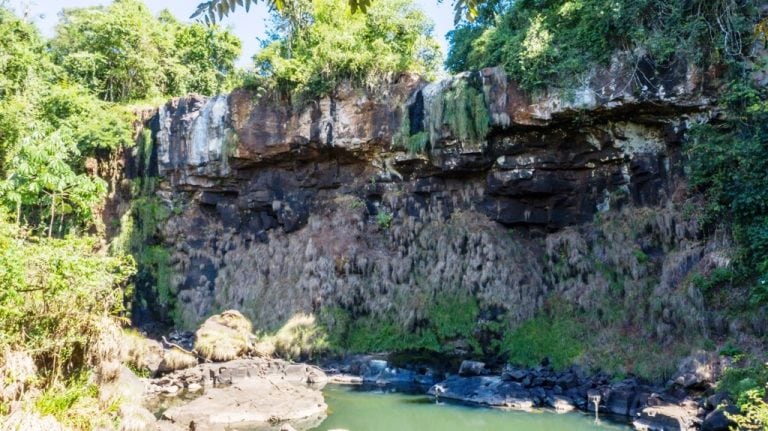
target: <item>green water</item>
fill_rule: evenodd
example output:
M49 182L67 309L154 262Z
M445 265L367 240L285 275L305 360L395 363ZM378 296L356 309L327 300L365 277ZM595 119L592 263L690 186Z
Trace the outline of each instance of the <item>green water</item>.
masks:
M351 387L330 385L324 389L325 400L329 407L329 417L314 431L326 431L336 429L355 431L496 431L504 430L535 431L590 431L601 430L622 431L629 430L629 427L603 421L598 426L594 422L594 418L582 413L559 414L547 411L531 413L469 406L451 403L436 403L431 397L398 393L386 393L382 391L364 391Z

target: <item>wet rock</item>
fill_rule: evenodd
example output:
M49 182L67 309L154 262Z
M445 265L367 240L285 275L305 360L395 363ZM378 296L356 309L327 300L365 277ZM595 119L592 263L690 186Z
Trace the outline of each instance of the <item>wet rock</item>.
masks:
M563 413L571 411L576 409L577 407L572 399L566 396L560 395L550 395L546 397L546 405L554 409L559 413Z
M521 410L529 410L537 405L535 398L518 383L503 380L498 376L480 376L468 377L453 376L429 388L428 394L444 398L477 404L492 406L505 407Z
M363 383L363 379L358 376L346 374L331 374L327 377L329 378L329 383L348 385L358 385Z

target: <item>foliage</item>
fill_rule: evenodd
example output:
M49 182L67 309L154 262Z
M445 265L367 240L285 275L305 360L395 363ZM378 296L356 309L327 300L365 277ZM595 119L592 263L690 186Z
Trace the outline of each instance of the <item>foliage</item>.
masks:
M740 248L733 269L732 279L746 281L753 285L750 299L753 304L768 303L768 179L764 174L768 169L768 95L764 88L752 86L747 75L732 80L727 91L721 100L728 115L727 119L720 123L700 125L694 128L687 150L689 158L688 166L692 187L702 191L707 197L706 217L711 229L729 225ZM723 282L729 274L716 272L714 281Z
M379 352L405 352L426 351L438 353L452 353L450 343L454 341L467 342L475 353L480 353L480 346L477 338L478 332L479 305L476 299L468 295L452 294L442 294L436 296L427 309L423 320L412 327L404 325L388 314L379 316L369 315L354 316L344 309L336 308L325 310L320 316L320 324L326 334L328 348L334 351L362 353Z
M531 89L548 85L560 86L576 84L579 77L593 65L607 63L614 52L619 49L643 48L658 64L665 64L678 55L697 62L705 62L740 54L749 47L748 42L755 2L737 2L733 0L670 2L663 0L520 0L501 7L500 14L494 15L500 9L493 3L477 22L465 21L449 34L451 47L446 62L447 68L454 72L490 66L502 65L525 88Z
M766 389L768 389L768 364L761 364L756 366L739 368L732 368L727 370L718 385L717 390L729 392L737 402L741 412L735 415L727 415L736 423L739 430L768 430L768 404L766 400Z
M240 53L240 41L228 32L217 27L205 28L201 24L182 25L166 12L155 18L148 9L140 0L116 0L111 5L83 8L65 9L51 44L54 60L60 64L69 76L107 101L125 101L149 98L161 95L181 94L192 91L210 94L228 89L234 68L234 61Z
M59 131L65 141L74 143L81 156L94 156L100 150L107 150L112 151L122 147L129 147L133 145L133 130L132 125L135 115L125 107L104 102L97 99L82 86L66 84L51 85L40 101L40 114L42 122Z
M257 73L264 83L285 92L293 91L313 96L326 94L333 90L342 80L349 79L359 83L374 84L389 76L404 72L415 72L429 75L436 71L439 48L431 35L433 26L422 12L409 0L381 0L374 3L365 15L353 14L342 6L342 0L314 0L308 7L308 24L299 30L278 19L275 39L254 57ZM280 34L279 28L289 28L284 34Z
M757 366L747 367L736 367L728 369L718 383L717 390L729 392L737 400L741 399L743 395L749 391L764 389L768 383L768 366L762 364Z
M0 197L3 203L16 212L16 223L24 222L32 226L38 232L47 231L48 236L52 235L57 216L59 216L57 232L61 235L66 231L65 226L86 226L91 219L93 208L101 199L106 191L106 183L97 177L76 173L70 165L79 154L78 148L64 140L58 131L48 135L33 133L23 139L19 151L12 160L5 181L0 183Z
M768 430L768 403L765 398L765 390L752 389L744 393L739 403L740 407L741 413L736 415L728 415L730 419L734 421L738 430L748 430L763 431Z
M381 229L387 229L390 227L393 220L393 215L391 212L382 210L377 213L376 217L377 223Z
M38 65L46 60L43 41L33 25L17 18L9 11L0 6L0 99L4 99L24 92L33 81L34 74L39 70Z
M236 11L238 6L244 7L247 12L252 4L256 4L258 0L209 0L199 3L191 18L196 18L204 20L207 24L211 24ZM462 15L466 16L468 20L472 20L476 18L479 10L484 4L493 3L493 1L473 0L456 0L453 2L457 21ZM296 4L301 2L294 0L264 0L270 10L274 10L283 15L290 17L296 8ZM353 15L359 11L366 13L371 3L376 3L371 0L348 0L349 9Z
M200 24L182 25L177 24L174 44L176 56L182 68L186 68L186 84L179 86L186 91L210 95L221 93L233 88L238 77L236 73L234 61L240 56L241 42L236 36L221 27L215 26L206 27Z
M123 302L122 288L134 270L133 260L123 255L107 256L96 250L97 239L90 237L70 237L63 239L27 238L24 231L12 224L3 216L0 220L0 349L21 349L30 352L41 369L44 384L50 384L86 365L85 353L101 331L102 316L115 314L122 310Z
M325 330L317 324L314 315L309 315L300 313L293 316L279 329L275 335L268 338L274 343L274 351L279 357L291 360L311 360L319 354L327 350L329 347Z
M524 322L505 336L502 342L502 352L507 354L509 362L526 366L535 366L545 358L549 358L551 364L556 368L563 368L575 362L585 348L584 338L586 330L585 326L577 320L572 318L570 313L553 312L537 316Z
M93 383L88 381L88 373L81 372L69 378L65 384L57 385L43 392L35 402L35 410L42 415L52 415L63 425L76 430L89 430L111 426L109 413L115 413L117 406L113 405L103 408L100 404L98 387Z

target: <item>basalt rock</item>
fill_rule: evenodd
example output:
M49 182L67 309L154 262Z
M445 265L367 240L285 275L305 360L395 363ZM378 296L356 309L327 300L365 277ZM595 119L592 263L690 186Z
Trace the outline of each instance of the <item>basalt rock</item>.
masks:
M582 88L571 91L550 90L536 96L525 93L498 68L488 69L429 84L410 74L374 91L342 85L329 96L298 105L243 89L213 98L191 96L167 102L152 121L155 148L142 175L159 178L156 194L170 210L155 240L169 251L170 287L174 310L163 317L181 327L191 329L215 311L237 307L261 329L278 328L293 315L340 308L355 318L384 315L408 329L423 323L435 297L472 295L483 310L501 310L514 324L533 317L553 290L574 303L589 304L610 283L586 263L561 262L564 250L576 243L595 248L591 256L621 259L580 227L600 214L624 207L664 207L677 189L682 175L681 146L689 123L710 118L714 82L711 76L681 61L675 67L655 70L649 61L628 61L628 55L618 55L608 68L593 71ZM654 271L668 271L657 295L637 294L645 300L659 297L703 258L703 248L691 246L684 256L665 251L655 260ZM680 300L659 299L658 316L650 316L662 338L665 327L685 331L701 322L669 325L668 316L696 317L699 303L686 297ZM649 229L695 243L695 234L682 223L659 218ZM633 238L614 242L617 249L634 250ZM632 278L651 276L633 267ZM631 256L620 260L629 266L638 264ZM567 390L573 382L551 382ZM648 71L639 80L635 67ZM551 274L568 274L558 280Z

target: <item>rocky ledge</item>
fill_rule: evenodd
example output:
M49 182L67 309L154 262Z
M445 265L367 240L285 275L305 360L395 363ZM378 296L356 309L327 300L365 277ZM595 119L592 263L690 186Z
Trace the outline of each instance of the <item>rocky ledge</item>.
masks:
M167 406L158 425L162 430L182 430L211 431L250 428L266 429L310 429L320 423L326 416L327 406L320 391L327 380L325 373L317 367L304 364L293 364L281 360L260 358L249 358L220 363L207 363L175 372L147 381L147 403L161 409Z

